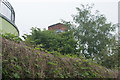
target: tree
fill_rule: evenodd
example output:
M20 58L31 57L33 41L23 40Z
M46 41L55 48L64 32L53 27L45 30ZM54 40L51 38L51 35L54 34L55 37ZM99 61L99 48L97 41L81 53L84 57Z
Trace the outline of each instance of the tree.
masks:
M80 54L78 55L84 55L84 57L88 58L86 59L92 58L94 61L94 59L98 60L102 60L104 57L105 56L109 56L107 55L112 54L112 48L111 50L112 39L114 39L114 35L112 33L115 29L115 25L114 25L111 23L107 22L107 21L104 15L100 14L99 15L99 11L96 11L93 15L91 10L93 7L88 5L84 6L85 5L81 5L82 8L78 8L77 6L76 10L77 8L77 14L75 15L73 15L73 21L68 21L70 22L64 21L64 23L70 27L68 28L74 31L74 36L77 41L78 45L78 49Z
M72 31L68 31L60 33L56 33L55 31L44 30L42 31L38 28L32 28L32 31L30 35L24 35L25 41L30 44L37 45L42 45L41 48L43 48L49 51L57 51L61 53L62 54L68 54L75 53L76 49L76 41L74 39L74 35L73 37Z

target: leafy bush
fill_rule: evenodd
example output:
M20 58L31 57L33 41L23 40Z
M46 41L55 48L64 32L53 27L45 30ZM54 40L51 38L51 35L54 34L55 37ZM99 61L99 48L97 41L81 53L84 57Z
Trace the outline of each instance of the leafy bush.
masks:
M13 43L14 42L9 40L3 39L3 45L2 43L3 48L2 55L2 65L3 69L2 70L2 74L3 80L9 80L6 78L23 78L21 79L28 78L115 78L117 73L111 70L105 68L99 65L97 65L84 59L78 58L71 58L71 57L71 55L63 55L63 57L59 56L54 56L54 55L39 51L33 50L33 48L27 47L21 44ZM72 56L73 57L75 57L76 56Z
M23 37L24 37L25 41L27 44L31 44L36 45L34 46L40 45L40 47L45 49L49 51L57 51L63 54L68 54L77 52L76 51L76 43L77 43L74 39L74 37L72 31L69 31L61 33L57 33L53 31L50 31L46 30L42 31L38 28L32 28L32 31L30 35L25 34Z
M6 33L4 34L0 34L1 37L7 39L12 40L16 42L19 42L23 40L19 37L14 35L15 34Z

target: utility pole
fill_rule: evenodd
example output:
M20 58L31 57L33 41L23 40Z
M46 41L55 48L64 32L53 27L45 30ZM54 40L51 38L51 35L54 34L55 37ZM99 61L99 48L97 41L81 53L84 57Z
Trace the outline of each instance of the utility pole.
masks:
M119 61L120 63L120 57L119 59L120 55L120 0L118 3L118 54L119 52L118 57L118 63ZM118 79L120 79L120 70L118 70ZM118 64L118 67L120 67L119 62Z
M118 3L118 40L120 43L120 0Z

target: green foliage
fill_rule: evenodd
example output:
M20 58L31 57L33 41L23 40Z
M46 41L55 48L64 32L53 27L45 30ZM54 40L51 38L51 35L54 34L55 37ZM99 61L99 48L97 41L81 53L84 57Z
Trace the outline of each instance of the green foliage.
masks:
M42 31L38 28L32 28L32 31L30 35L25 34L23 37L24 37L26 43L35 46L32 49L27 47L22 48L20 45L17 49L17 51L15 45L8 43L10 44L8 44L3 42L3 58L2 63L3 61L3 67L2 72L3 78L37 78L35 77L42 78L74 78L72 77L81 78L89 78L110 77L115 73L109 73L111 72L104 68L94 64L93 65L92 61L95 60L100 64L109 68L114 68L119 66L118 61L118 55L117 49L120 50L119 48L114 45L116 42L115 37L110 32L114 31L114 27L111 23L107 23L106 18L102 15L98 14L98 11L94 16L91 12L91 7L87 5L86 7L82 4L82 9L78 8L77 7L78 13L78 14L73 16L73 24L70 22L65 23L68 27L68 31L61 33L57 33L53 31L44 30ZM4 38L14 41L18 42L22 41L19 37L6 33L8 34L0 35ZM82 55L82 53L85 57L86 58L77 55ZM40 51L38 50L41 50L43 54L42 55Z
M20 78L19 74L17 73L16 73L12 75L14 76L12 77L16 78Z
M14 34L7 33L5 34L0 34L1 37L7 39L17 42L19 42L23 40L19 37L14 35Z
M75 54L67 54L63 56L65 56L71 58L77 58L79 57Z
M56 54L56 56L61 56L57 53L65 54L63 55L68 54L65 56L72 57L77 57L73 54L77 54L77 56L81 56L85 57L86 59L90 59L94 60L98 63L109 68L114 68L118 66L118 56L117 58L118 53L116 45L115 35L114 35L111 33L115 31L115 25L114 25L111 23L109 23L104 15L99 13L99 11L96 11L93 15L91 11L93 6L85 5L87 6L81 5L81 8L76 8L78 12L77 13L76 15L73 15L73 21L69 22L63 21L67 27L69 29L65 32L61 33L57 33L53 31L44 30L42 31L38 28L34 28L30 29L32 30L30 35L25 34L23 37L24 37L26 43L34 46L36 50L41 50L49 53ZM110 64L114 62L114 64L112 65ZM58 52L55 52L56 51Z
M80 58L73 55L67 55L69 54L63 55L62 55L58 53L55 51L52 53L46 53L42 51L35 50L31 48L24 46L18 46L21 44L14 43L18 45L14 45L13 42L14 41L8 41L10 40L3 39L3 45L2 43L3 48L2 55L2 75L3 79L10 78L100 78L102 74L104 76L102 77L108 78L110 77L111 79L111 76L114 77L115 72L110 70L109 72L106 68L99 66L93 67L96 66L92 63L88 61L90 60L85 60L85 59L80 57ZM17 48L17 49L15 48L16 46ZM54 56L56 54L58 55ZM53 55L51 54L55 54ZM103 73L100 73L101 72Z
M75 42L74 37L72 31L69 31L61 33L57 33L53 31L46 31L48 30L42 31L38 28L32 28L32 31L30 35L27 35L27 34L23 36L25 40L26 43L35 45L36 46L40 45L39 46L39 47L47 50L48 51L55 51L59 52L63 54L68 54L77 52L76 51L76 40Z
M46 64L56 66L57 64L53 62L49 62Z
M75 15L73 15L73 21L68 21L70 22L63 21L65 24L69 26L69 29L73 31L75 39L77 40L78 46L77 48L79 53L78 54L85 57L85 58L90 59L90 58L97 61L98 63L102 64L104 61L105 65L103 64L104 66L111 65L107 63L108 60L103 61L105 60L104 59L112 57L111 55L116 54L116 51L112 49L115 48L116 44L115 36L116 35L112 34L115 30L115 28L116 26L111 23L107 22L106 17L103 15L98 12L100 11L96 11L93 15L91 11L93 6L86 5L85 7L85 5L81 5L81 8L76 7L77 11L77 14ZM114 61L118 60L115 58L117 60L112 60Z
M91 70L93 69L89 66L88 65L88 61L84 60L80 61L82 62L76 61L76 63L74 63L75 69L76 67L79 71L80 69L80 72L75 71L76 74L83 78L90 77L92 78L97 77L99 76L97 72ZM93 64L92 62L90 65Z

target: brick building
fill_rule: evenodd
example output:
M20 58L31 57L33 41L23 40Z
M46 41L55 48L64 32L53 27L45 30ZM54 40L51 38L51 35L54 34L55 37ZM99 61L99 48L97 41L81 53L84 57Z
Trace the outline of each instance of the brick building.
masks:
M63 31L67 30L67 28L64 24L60 23L59 23L52 25L48 27L48 30L53 30L57 32L65 32Z

